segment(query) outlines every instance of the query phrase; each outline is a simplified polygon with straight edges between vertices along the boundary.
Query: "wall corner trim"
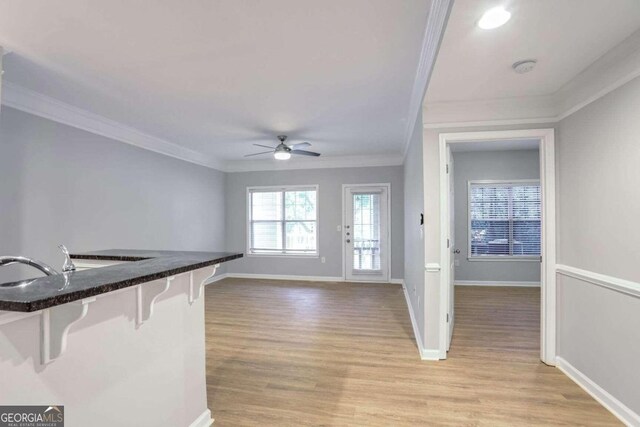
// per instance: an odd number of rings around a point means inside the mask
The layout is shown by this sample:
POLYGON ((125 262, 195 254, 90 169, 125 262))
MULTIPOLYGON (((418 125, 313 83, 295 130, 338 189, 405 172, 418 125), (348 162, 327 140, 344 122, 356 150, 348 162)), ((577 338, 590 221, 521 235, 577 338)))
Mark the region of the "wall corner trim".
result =
POLYGON ((556 358, 556 366, 559 369, 579 386, 607 409, 621 421, 628 426, 636 426, 640 425, 640 416, 625 405, 576 368, 569 362, 558 355, 556 358))

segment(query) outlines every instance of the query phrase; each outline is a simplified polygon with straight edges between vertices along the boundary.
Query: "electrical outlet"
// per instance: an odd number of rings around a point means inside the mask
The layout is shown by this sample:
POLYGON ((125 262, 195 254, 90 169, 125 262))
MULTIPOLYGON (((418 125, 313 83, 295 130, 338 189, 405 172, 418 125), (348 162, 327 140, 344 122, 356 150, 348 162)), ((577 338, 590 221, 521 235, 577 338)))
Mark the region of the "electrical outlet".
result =
POLYGON ((325 263, 326 262, 326 258, 324 257, 325 256, 321 257, 321 263, 325 263))

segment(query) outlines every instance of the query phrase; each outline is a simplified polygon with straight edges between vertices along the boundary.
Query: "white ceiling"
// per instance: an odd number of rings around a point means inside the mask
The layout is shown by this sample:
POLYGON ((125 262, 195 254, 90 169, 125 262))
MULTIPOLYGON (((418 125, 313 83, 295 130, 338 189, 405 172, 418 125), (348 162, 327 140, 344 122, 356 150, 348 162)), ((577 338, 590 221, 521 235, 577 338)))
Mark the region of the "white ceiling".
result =
POLYGON ((431 0, 404 0, 400 3, 386 0, 326 0, 318 2, 291 0, 250 1, 246 0, 136 2, 121 0, 72 0, 26 1, 0 0, 0 43, 12 50, 5 58, 5 79, 9 82, 116 121, 162 139, 222 160, 241 160, 243 155, 258 151, 251 142, 274 143, 276 134, 289 134, 292 142, 307 140, 324 156, 402 154, 408 111, 431 0))
POLYGON ((427 104, 447 102, 485 100, 502 98, 543 96, 555 93, 597 59, 627 38, 640 27, 640 0, 457 0, 454 4, 425 100, 427 104), (502 27, 492 30, 482 30, 475 25, 485 11, 496 6, 503 6, 512 13, 512 18, 502 27), (533 72, 521 75, 512 71, 511 66, 514 62, 530 58, 536 59, 538 63, 533 72))

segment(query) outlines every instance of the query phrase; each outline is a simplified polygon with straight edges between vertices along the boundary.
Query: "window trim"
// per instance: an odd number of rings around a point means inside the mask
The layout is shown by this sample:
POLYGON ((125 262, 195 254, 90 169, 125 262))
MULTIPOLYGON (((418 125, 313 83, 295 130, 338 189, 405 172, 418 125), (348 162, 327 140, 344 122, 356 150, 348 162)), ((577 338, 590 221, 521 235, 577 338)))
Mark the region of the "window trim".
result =
MULTIPOLYGON (((515 179, 511 180, 469 180, 467 183, 467 193, 466 197, 467 203, 467 261, 474 262, 526 262, 540 262, 542 259, 542 255, 489 255, 473 256, 471 248, 471 230, 472 226, 471 221, 471 189, 473 185, 497 185, 508 186, 532 184, 536 185, 540 187, 540 179, 515 179)), ((543 208, 541 206, 541 216, 540 220, 542 224, 542 212, 543 208)), ((541 251, 542 249, 542 241, 541 242, 541 251)), ((542 202, 542 194, 541 196, 541 204, 542 202)))
MULTIPOLYGON (((246 243, 246 247, 245 256, 250 257, 283 258, 293 258, 297 259, 304 258, 320 258, 320 240, 319 225, 320 227, 319 203, 320 193, 318 184, 312 185, 289 185, 267 186, 246 186, 246 221, 245 225, 246 243), (299 191, 304 189, 311 190, 316 192, 316 204, 315 208, 316 212, 315 226, 316 242, 316 248, 315 252, 301 253, 280 253, 252 252, 251 247, 251 194, 254 192, 270 192, 299 191)), ((293 220, 289 222, 294 222, 297 220, 293 220)))

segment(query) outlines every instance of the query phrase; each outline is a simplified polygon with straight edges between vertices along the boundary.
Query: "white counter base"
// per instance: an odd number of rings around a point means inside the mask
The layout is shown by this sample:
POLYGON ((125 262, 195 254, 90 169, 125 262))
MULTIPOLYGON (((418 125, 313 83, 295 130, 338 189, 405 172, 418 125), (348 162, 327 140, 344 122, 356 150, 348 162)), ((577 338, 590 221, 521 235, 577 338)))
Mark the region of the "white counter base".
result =
MULTIPOLYGON (((212 275, 213 266, 175 276, 171 281, 163 279, 97 296, 85 306, 89 310, 76 312, 65 333, 66 351, 48 362, 42 359, 43 327, 44 312, 18 313, 0 312, 0 379, 0 405, 65 405, 66 425, 73 426, 209 426, 212 422, 206 396, 205 324, 203 291, 200 284, 212 275), (140 323, 140 303, 148 300, 137 294, 146 288, 164 290, 154 295, 140 323)), ((64 350, 65 342, 60 342, 61 347, 51 347, 64 350)))

